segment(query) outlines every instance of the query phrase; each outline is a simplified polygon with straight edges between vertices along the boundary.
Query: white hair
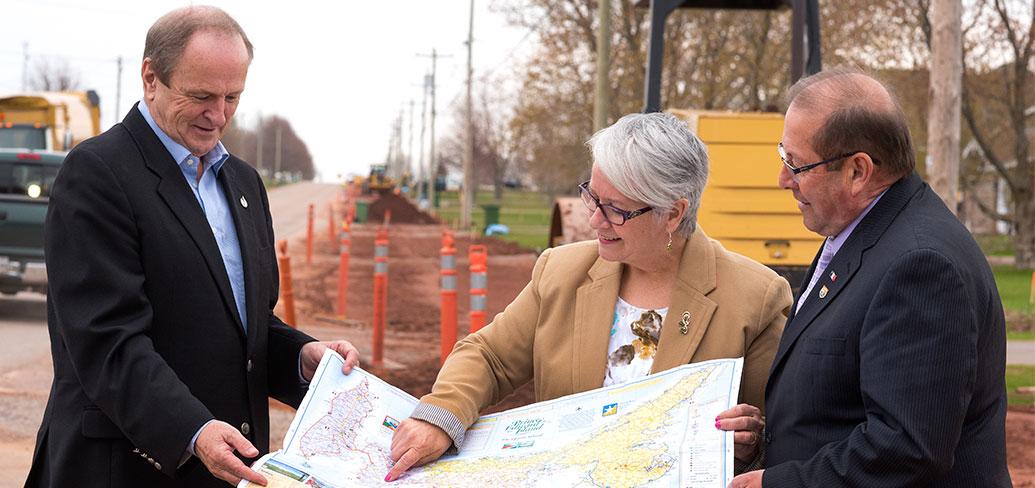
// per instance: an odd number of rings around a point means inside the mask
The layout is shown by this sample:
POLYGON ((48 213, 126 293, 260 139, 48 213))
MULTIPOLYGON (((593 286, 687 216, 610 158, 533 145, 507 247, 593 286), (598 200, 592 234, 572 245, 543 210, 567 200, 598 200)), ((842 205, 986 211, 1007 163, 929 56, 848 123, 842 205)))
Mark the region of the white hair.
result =
POLYGON ((688 207, 676 230, 677 234, 688 237, 696 230, 697 212, 708 175, 708 160, 707 149, 697 136, 691 132, 685 122, 668 113, 633 113, 621 118, 611 126, 599 131, 587 141, 596 166, 619 192, 628 198, 643 202, 655 209, 654 216, 659 221, 664 221, 678 199, 688 199, 688 207))

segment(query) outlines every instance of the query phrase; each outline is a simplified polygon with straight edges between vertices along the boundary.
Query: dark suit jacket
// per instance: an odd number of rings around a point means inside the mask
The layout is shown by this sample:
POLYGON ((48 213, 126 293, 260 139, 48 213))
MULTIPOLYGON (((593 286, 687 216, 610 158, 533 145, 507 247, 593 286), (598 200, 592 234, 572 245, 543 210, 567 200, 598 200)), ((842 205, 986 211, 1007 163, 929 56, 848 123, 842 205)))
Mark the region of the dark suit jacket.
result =
POLYGON ((832 260, 798 313, 789 317, 767 384, 767 466, 762 479, 765 487, 903 487, 908 486, 975 487, 1010 486, 1005 449, 1005 322, 1000 298, 987 261, 969 233, 928 186, 915 174, 896 182, 864 218, 832 260), (824 299, 818 297, 823 287, 828 290, 824 299))
POLYGON ((228 486, 211 476, 196 457, 177 468, 193 435, 212 417, 235 425, 262 452, 268 451, 268 396, 297 406, 304 393, 297 374, 300 347, 313 339, 288 327, 271 313, 279 293, 268 200, 257 172, 232 155, 221 168, 219 180, 230 206, 240 244, 244 270, 248 324, 245 335, 217 244, 200 206, 181 171, 135 106, 122 123, 76 147, 68 156, 54 184, 46 225, 46 257, 49 280, 48 317, 54 367, 54 380, 26 486, 81 487, 228 486))

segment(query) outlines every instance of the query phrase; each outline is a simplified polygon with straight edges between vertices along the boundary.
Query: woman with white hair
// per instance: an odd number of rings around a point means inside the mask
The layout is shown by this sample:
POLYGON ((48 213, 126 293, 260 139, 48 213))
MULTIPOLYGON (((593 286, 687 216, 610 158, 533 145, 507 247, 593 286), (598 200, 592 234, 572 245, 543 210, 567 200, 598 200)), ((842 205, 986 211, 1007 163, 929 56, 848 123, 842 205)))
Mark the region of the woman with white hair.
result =
POLYGON ((703 143, 670 113, 630 114, 593 136, 589 142, 593 157, 591 179, 578 187, 591 214, 590 225, 598 239, 547 249, 536 262, 531 280, 513 302, 486 327, 460 341, 445 362, 431 391, 394 433, 391 456, 396 462, 385 480, 393 480, 410 467, 435 460, 451 446, 461 446, 466 430, 481 412, 526 383, 533 380, 537 402, 623 382, 681 365, 710 359, 745 357, 739 400, 743 403, 716 418, 716 429, 733 430, 738 471, 755 458, 761 436, 765 384, 792 298, 788 282, 757 262, 728 251, 697 227, 696 215, 708 173, 707 153, 703 143))

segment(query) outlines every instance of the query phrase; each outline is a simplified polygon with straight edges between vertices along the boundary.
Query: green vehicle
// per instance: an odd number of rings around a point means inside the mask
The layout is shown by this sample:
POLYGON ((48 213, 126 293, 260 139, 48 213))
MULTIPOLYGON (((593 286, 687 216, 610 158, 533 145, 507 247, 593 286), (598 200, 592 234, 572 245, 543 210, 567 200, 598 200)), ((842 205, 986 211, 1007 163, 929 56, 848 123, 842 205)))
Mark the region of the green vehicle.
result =
POLYGON ((65 156, 65 152, 34 151, 19 149, 0 149, 0 293, 10 295, 25 290, 46 293, 47 278, 44 257, 44 226, 51 187, 65 156))

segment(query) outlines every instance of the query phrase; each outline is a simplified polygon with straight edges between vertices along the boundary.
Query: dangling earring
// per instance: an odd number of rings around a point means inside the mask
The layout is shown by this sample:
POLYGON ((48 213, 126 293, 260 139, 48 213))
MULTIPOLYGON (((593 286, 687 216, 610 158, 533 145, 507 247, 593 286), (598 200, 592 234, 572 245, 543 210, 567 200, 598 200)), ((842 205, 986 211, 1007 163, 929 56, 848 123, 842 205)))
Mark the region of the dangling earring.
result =
POLYGON ((668 235, 668 240, 666 246, 666 251, 671 251, 672 249, 672 234, 670 231, 668 235))

